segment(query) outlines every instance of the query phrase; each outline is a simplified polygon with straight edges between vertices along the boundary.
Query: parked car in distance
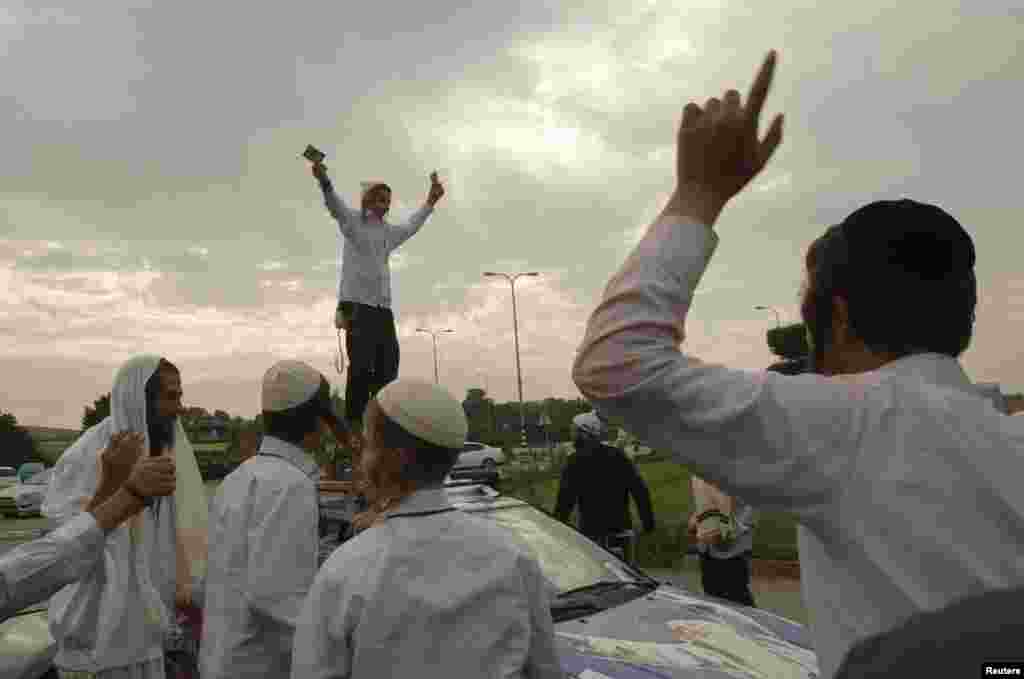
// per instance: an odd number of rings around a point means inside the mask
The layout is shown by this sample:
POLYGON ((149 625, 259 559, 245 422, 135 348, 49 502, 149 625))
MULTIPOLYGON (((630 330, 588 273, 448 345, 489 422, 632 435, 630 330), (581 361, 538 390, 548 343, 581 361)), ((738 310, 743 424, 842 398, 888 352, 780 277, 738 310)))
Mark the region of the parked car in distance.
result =
POLYGON ((482 443, 467 441, 464 446, 454 467, 456 469, 461 469, 469 467, 481 467, 492 469, 506 462, 506 456, 502 450, 482 443))
POLYGON ((19 516, 41 516, 41 508, 51 476, 53 472, 53 467, 39 472, 31 477, 25 482, 16 487, 15 499, 19 516))
POLYGON ((38 462, 29 462, 21 465, 17 470, 18 483, 25 483, 30 478, 45 469, 45 464, 38 462))
POLYGON ((0 488, 4 488, 15 485, 18 481, 17 470, 9 466, 0 466, 0 488))

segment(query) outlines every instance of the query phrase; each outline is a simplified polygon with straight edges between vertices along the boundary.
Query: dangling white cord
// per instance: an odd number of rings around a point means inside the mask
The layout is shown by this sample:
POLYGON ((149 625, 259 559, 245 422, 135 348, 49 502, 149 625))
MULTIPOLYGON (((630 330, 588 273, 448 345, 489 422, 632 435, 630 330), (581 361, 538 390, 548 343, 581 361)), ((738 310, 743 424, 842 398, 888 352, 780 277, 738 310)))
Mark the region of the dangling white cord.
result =
POLYGON ((341 329, 337 328, 338 348, 338 353, 335 362, 335 368, 339 375, 343 374, 345 366, 344 352, 343 350, 341 338, 341 329))

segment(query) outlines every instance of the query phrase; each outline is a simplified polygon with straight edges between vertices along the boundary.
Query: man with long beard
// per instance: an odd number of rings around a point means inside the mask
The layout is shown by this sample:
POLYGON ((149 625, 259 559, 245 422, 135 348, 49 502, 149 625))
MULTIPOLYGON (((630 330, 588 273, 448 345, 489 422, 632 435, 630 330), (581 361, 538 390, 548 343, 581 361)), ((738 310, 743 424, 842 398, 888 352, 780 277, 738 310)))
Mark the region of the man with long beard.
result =
POLYGON ((191 605, 193 588, 205 574, 207 515, 206 495, 195 457, 179 419, 182 394, 180 374, 175 366, 159 356, 143 355, 130 359, 115 375, 111 398, 111 415, 85 432, 57 463, 42 509, 44 515, 62 524, 102 504, 115 489, 110 488, 100 456, 115 439, 129 438, 146 455, 173 458, 176 478, 174 495, 150 500, 147 509, 108 535, 100 563, 91 572, 53 597, 49 609, 50 631, 59 648, 54 662, 62 678, 85 676, 106 679, 146 679, 165 676, 165 646, 176 634, 177 609, 191 605))
POLYGON ((515 544, 510 533, 492 523, 455 510, 448 501, 443 483, 463 447, 468 426, 461 404, 446 391, 428 381, 400 379, 384 387, 367 408, 365 449, 362 460, 372 506, 360 534, 336 550, 321 568, 305 602, 295 633, 292 679, 407 677, 529 677, 551 679, 561 676, 545 582, 536 559, 515 544))

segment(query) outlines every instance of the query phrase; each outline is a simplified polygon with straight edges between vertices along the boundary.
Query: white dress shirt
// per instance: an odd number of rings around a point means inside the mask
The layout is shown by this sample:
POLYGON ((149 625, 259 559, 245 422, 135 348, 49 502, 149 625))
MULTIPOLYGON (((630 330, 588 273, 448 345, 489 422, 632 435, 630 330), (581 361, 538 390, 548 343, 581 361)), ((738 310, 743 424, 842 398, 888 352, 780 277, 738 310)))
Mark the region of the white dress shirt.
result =
POLYGON ((385 522, 369 528, 336 550, 322 568, 306 602, 296 631, 292 675, 294 679, 409 677, 448 679, 454 677, 551 678, 563 676, 555 646, 548 594, 537 561, 518 547, 504 529, 451 507, 442 488, 418 490, 387 513, 385 522))
POLYGON ((31 605, 45 601, 66 585, 83 577, 95 567, 103 553, 104 534, 91 513, 84 512, 43 537, 21 545, 0 556, 0 621, 31 605))
POLYGON ((338 248, 338 300, 354 302, 372 306, 391 308, 392 303, 389 258, 392 252, 418 232, 433 211, 433 207, 426 204, 413 213, 405 225, 392 225, 368 214, 366 222, 362 217, 361 210, 349 208, 329 183, 322 185, 327 209, 339 225, 338 248))
POLYGON ((317 572, 318 530, 317 476, 320 470, 311 456, 298 447, 271 436, 264 436, 260 451, 224 479, 215 496, 210 515, 209 552, 204 597, 204 621, 201 648, 201 672, 204 679, 259 677, 285 677, 289 676, 295 619, 317 572))
POLYGON ((707 227, 684 219, 657 219, 611 281, 591 319, 573 371, 575 383, 600 411, 624 419, 626 429, 696 469, 702 478, 764 510, 785 510, 797 516, 803 596, 810 613, 811 631, 825 677, 832 676, 854 641, 890 628, 917 611, 937 609, 961 597, 994 588, 1024 584, 1024 421, 999 414, 974 388, 956 359, 934 354, 912 355, 865 374, 831 378, 810 374, 791 377, 763 371, 752 372, 705 364, 680 352, 684 323, 696 288, 716 246, 718 237, 707 227))

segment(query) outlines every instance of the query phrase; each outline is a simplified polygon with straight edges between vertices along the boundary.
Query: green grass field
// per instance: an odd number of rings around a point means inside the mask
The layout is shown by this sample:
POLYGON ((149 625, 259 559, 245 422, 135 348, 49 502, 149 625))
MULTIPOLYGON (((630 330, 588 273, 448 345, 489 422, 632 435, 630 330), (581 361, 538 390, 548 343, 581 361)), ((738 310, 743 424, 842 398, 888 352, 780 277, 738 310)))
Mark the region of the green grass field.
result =
MULTIPOLYGON (((686 522, 693 509, 693 501, 690 490, 690 472, 685 467, 670 461, 643 462, 642 456, 637 467, 650 489, 657 527, 653 534, 639 538, 637 549, 638 562, 646 568, 683 568, 686 548, 690 543, 686 530, 686 522)), ((796 560, 797 556, 795 521, 789 515, 778 513, 761 513, 755 533, 754 556, 761 559, 796 560)), ((559 480, 547 474, 531 482, 531 474, 511 474, 504 491, 550 512, 554 510, 559 480)), ((635 527, 640 525, 635 506, 631 503, 635 527)))
MULTIPOLYGON (((690 471, 677 463, 654 458, 649 461, 642 456, 637 458, 638 467, 650 490, 658 527, 652 535, 640 537, 637 546, 637 557, 640 565, 649 568, 684 568, 685 553, 690 541, 686 531, 686 521, 692 511, 693 503, 690 491, 690 471)), ((519 456, 524 466, 512 464, 507 467, 503 491, 550 512, 554 510, 559 478, 551 471, 530 471, 530 455, 519 456)), ((797 556, 795 520, 788 515, 777 513, 761 513, 755 535, 754 556, 761 559, 796 560, 797 556)), ((41 437, 40 448, 55 452, 54 460, 72 441, 64 437, 41 437)), ((35 528, 40 519, 0 519, 0 530, 35 528)), ((199 458, 226 450, 227 442, 192 444, 199 458)), ((635 525, 640 526, 635 507, 631 505, 635 525)))

